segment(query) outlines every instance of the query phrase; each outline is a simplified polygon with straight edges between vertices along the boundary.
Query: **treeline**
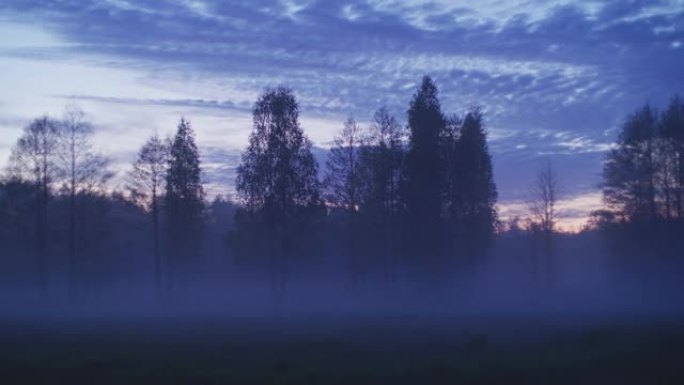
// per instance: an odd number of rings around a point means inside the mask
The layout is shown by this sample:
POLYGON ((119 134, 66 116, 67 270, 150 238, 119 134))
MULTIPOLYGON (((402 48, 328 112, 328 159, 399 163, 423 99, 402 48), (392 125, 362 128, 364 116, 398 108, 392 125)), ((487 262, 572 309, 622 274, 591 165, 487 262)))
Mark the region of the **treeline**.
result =
MULTIPOLYGON (((438 285, 451 282, 494 251, 522 254, 536 272, 544 268, 551 283, 554 254, 560 254, 556 245, 558 179, 550 163, 539 173, 530 205, 530 219, 507 226, 499 221, 496 210, 497 195, 483 112, 476 106, 460 115, 443 112, 435 82, 426 76, 408 105, 405 126, 383 106, 376 111, 369 126, 362 127, 350 116, 335 138, 324 166, 317 163, 310 142, 299 125, 299 105, 292 90, 283 87, 262 92, 253 108, 253 129, 237 170, 235 201, 219 197, 208 203, 202 184, 200 156, 189 120, 181 119, 172 138, 151 137, 143 144, 125 178, 125 188, 113 191, 110 182, 114 174, 108 159, 93 149, 90 141, 95 128, 78 108, 68 107, 62 119, 39 117, 27 125, 12 151, 7 171, 0 185, 0 240, 2 244, 3 283, 30 277, 44 290, 63 285, 75 299, 99 291, 105 281, 135 276, 155 284, 159 293, 172 292, 193 281, 193 271, 238 268, 268 273, 274 298, 282 299, 289 283, 299 272, 315 270, 317 266, 333 266, 351 288, 377 284, 390 287, 402 281, 438 285)), ((670 250, 681 250, 684 195, 684 114, 681 100, 675 97, 666 111, 661 114, 646 106, 627 119, 617 143, 607 156, 604 175, 605 210, 594 212, 587 231, 604 235, 613 252, 643 256, 644 252, 675 255, 670 250)))
POLYGON ((496 194, 482 113, 475 107, 462 117, 455 115, 448 117, 442 112, 437 89, 431 78, 425 77, 408 107, 408 127, 401 127, 393 116, 383 107, 376 112, 371 126, 364 130, 350 117, 335 140, 326 167, 326 178, 319 182, 317 165, 311 151, 311 143, 302 132, 298 121, 299 107, 291 90, 283 88, 268 91, 259 98, 254 109, 254 128, 237 173, 237 189, 241 204, 230 240, 239 258, 253 261, 261 258, 270 271, 275 292, 280 294, 285 287, 289 269, 307 255, 333 252, 345 257, 350 283, 355 284, 378 273, 388 282, 395 280, 398 267, 410 267, 411 271, 432 279, 445 272, 459 260, 480 255, 492 239, 496 222, 496 194), (330 251, 315 244, 327 236, 322 245, 335 245, 330 251), (333 231, 320 232, 325 219, 333 231))
POLYGON ((319 181, 319 167, 312 153, 312 145, 299 126, 299 106, 292 91, 283 87, 264 92, 253 106, 254 127, 237 172, 235 203, 219 198, 208 204, 202 187, 200 157, 189 121, 181 119, 174 138, 151 137, 144 143, 126 177, 126 189, 112 192, 108 184, 113 175, 108 159, 93 150, 90 141, 94 128, 79 109, 70 106, 62 120, 41 117, 28 124, 13 150, 2 188, 2 241, 10 245, 7 256, 35 267, 40 286, 45 288, 55 273, 64 273, 72 296, 91 291, 111 269, 126 270, 126 265, 140 266, 143 259, 161 293, 183 284, 185 273, 209 254, 229 254, 236 264, 269 271, 274 294, 281 297, 291 273, 326 258, 338 260, 351 285, 371 280, 396 281, 398 268, 424 278, 443 275, 460 262, 482 254, 494 236, 496 191, 481 110, 474 107, 463 116, 443 114, 434 82, 426 76, 408 107, 408 126, 403 126, 384 107, 378 110, 370 127, 362 128, 350 117, 336 138, 319 181))
POLYGON ((93 132, 93 126, 85 120, 84 113, 71 105, 66 109, 63 120, 55 120, 46 116, 38 118, 25 127, 10 156, 7 181, 3 183, 2 206, 2 234, 9 253, 25 257, 32 254, 35 258, 38 284, 45 290, 47 283, 49 257, 52 251, 52 240, 58 231, 69 262, 67 266, 70 288, 75 291, 77 285, 87 285, 84 281, 75 278, 84 274, 86 264, 94 264, 110 249, 109 238, 102 219, 98 214, 104 207, 112 204, 105 193, 105 184, 113 175, 107 168, 108 159, 92 151, 89 139, 93 132))
MULTIPOLYGON (((200 177, 199 155, 194 140, 194 135, 188 121, 181 119, 175 137, 163 140, 154 136, 143 145, 127 177, 127 185, 125 191, 111 191, 108 183, 114 175, 110 165, 110 160, 92 149, 91 138, 95 129, 80 109, 69 105, 61 121, 43 115, 27 125, 12 151, 6 176, 0 187, 0 236, 3 242, 5 262, 10 266, 31 266, 36 273, 36 279, 41 289, 46 290, 50 280, 66 279, 69 296, 77 297, 98 291, 104 279, 116 270, 133 271, 141 265, 130 257, 140 258, 147 254, 153 254, 156 282, 161 291, 163 281, 168 289, 172 289, 182 266, 197 250, 208 209, 228 204, 219 199, 206 208, 200 177), (131 263, 131 268, 122 266, 122 262, 131 263)), ((4 269, 11 274, 3 278, 10 282, 14 277, 11 269, 4 269)))
POLYGON ((613 250, 624 256, 655 258, 680 257, 684 247, 684 104, 679 96, 674 96, 665 110, 661 112, 647 104, 628 116, 622 126, 616 145, 607 155, 603 171, 603 191, 606 208, 592 213, 592 225, 601 229, 607 234, 613 250))

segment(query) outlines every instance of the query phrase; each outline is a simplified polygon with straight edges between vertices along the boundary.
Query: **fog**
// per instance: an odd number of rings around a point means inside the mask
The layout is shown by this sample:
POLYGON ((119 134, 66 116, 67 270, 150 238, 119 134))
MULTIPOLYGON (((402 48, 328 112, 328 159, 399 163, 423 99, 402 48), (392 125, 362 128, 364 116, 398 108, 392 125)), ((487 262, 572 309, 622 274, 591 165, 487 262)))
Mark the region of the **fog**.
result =
POLYGON ((122 249, 108 257, 125 262, 77 276, 85 282, 77 291, 70 287, 68 270, 59 266, 69 258, 55 256, 49 266, 48 285, 37 284, 35 258, 4 258, 0 290, 0 369, 7 378, 30 383, 101 381, 108 383, 157 383, 205 381, 251 383, 328 383, 332 377, 342 382, 379 383, 391 378, 394 383, 461 381, 467 383, 498 383, 512 379, 560 383, 589 379, 607 379, 630 383, 678 378, 684 315, 680 262, 676 259, 655 260, 635 257, 636 261, 611 252, 601 233, 590 231, 578 234, 557 234, 549 271, 533 264, 529 233, 504 232, 498 235, 485 253, 469 263, 455 263, 434 274, 400 262, 394 280, 387 281, 381 269, 368 268, 357 282, 350 280, 346 254, 332 250, 289 266, 284 293, 275 294, 269 268, 239 263, 226 248, 206 241, 202 250, 182 271, 182 279, 172 288, 156 286, 153 255, 122 249))
POLYGON ((350 116, 334 140, 324 167, 313 157, 313 145, 299 125, 299 106, 294 91, 284 86, 265 90, 253 105, 254 126, 234 178, 237 197, 207 199, 202 178, 202 163, 191 122, 181 117, 174 138, 150 137, 141 148, 128 173, 125 190, 112 190, 108 157, 93 151, 88 141, 94 130, 83 111, 70 105, 61 121, 45 116, 30 121, 14 147, 7 175, 0 179, 0 318, 0 372, 24 378, 28 370, 32 381, 44 382, 54 374, 61 380, 83 382, 82 375, 118 374, 109 381, 127 383, 135 377, 163 383, 184 379, 189 382, 325 382, 341 371, 343 384, 358 378, 373 382, 390 377, 410 384, 443 376, 451 382, 478 377, 488 384, 513 377, 555 383, 559 373, 585 370, 587 356, 602 363, 588 371, 595 376, 645 381, 644 373, 672 374, 676 355, 684 348, 682 284, 684 239, 684 104, 675 96, 664 114, 646 105, 627 118, 616 144, 604 161, 603 209, 593 211, 581 233, 571 234, 559 231, 561 179, 550 160, 541 165, 533 182, 524 218, 500 218, 483 109, 474 105, 461 116, 442 112, 434 79, 424 76, 409 105, 405 127, 384 106, 377 109, 370 127, 363 128, 350 116), (657 351, 670 351, 668 357, 653 359, 657 351))
MULTIPOLYGON (((142 271, 118 271, 96 276, 97 283, 75 297, 69 293, 67 274, 52 274, 45 290, 36 284, 34 274, 21 274, 21 267, 4 268, 5 277, 0 285, 1 313, 4 319, 98 318, 125 319, 170 318, 189 318, 224 319, 262 317, 278 319, 316 317, 339 318, 444 317, 527 317, 570 318, 575 321, 622 317, 657 318, 677 317, 684 309, 684 304, 678 294, 682 292, 681 266, 666 262, 630 269, 616 263, 614 256, 609 256, 595 234, 561 235, 559 248, 567 246, 570 250, 559 250, 554 256, 552 272, 533 272, 526 255, 515 252, 515 246, 526 241, 503 236, 478 263, 450 268, 429 280, 415 275, 407 268, 399 272, 395 281, 387 283, 379 273, 369 273, 362 282, 350 283, 342 260, 318 263, 289 273, 283 299, 275 299, 268 271, 233 264, 227 254, 203 265, 188 267, 182 282, 172 290, 160 292, 156 286, 151 264, 141 264, 142 271)), ((128 255, 132 260, 153 261, 151 255, 128 255)))

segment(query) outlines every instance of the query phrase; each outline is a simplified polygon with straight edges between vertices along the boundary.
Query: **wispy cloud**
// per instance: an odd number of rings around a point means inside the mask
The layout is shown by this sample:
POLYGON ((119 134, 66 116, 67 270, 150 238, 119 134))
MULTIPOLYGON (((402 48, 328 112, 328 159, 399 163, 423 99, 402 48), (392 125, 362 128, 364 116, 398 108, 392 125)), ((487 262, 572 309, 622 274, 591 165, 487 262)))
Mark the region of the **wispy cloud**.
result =
MULTIPOLYGON (((595 1, 485 0, 475 3, 441 0, 349 0, 334 2, 315 0, 255 0, 250 2, 209 0, 91 0, 75 1, 5 0, 0 5, 0 78, 5 86, 0 92, 0 113, 15 117, 57 111, 64 95, 88 105, 105 128, 119 125, 172 127, 177 114, 196 113, 198 135, 206 146, 225 142, 230 149, 243 146, 249 130, 251 104, 262 89, 282 84, 294 87, 301 102, 303 126, 319 146, 329 141, 348 113, 363 121, 369 120, 374 110, 385 104, 402 120, 409 100, 422 74, 433 74, 440 88, 443 107, 448 113, 462 113, 470 104, 481 104, 486 112, 502 200, 517 200, 537 161, 550 157, 576 182, 567 188, 581 195, 596 187, 602 157, 625 114, 646 100, 659 105, 680 88, 684 56, 684 0, 630 1, 595 1)), ((20 127, 13 127, 0 140, 5 147, 16 139, 20 127)), ((126 135, 141 135, 130 129, 126 135)))
POLYGON ((247 105, 237 106, 234 102, 226 100, 221 101, 217 100, 191 99, 154 99, 126 98, 106 96, 84 95, 53 95, 54 97, 71 101, 90 101, 106 103, 133 105, 177 106, 184 107, 217 109, 226 110, 226 109, 244 111, 249 111, 251 106, 247 105))

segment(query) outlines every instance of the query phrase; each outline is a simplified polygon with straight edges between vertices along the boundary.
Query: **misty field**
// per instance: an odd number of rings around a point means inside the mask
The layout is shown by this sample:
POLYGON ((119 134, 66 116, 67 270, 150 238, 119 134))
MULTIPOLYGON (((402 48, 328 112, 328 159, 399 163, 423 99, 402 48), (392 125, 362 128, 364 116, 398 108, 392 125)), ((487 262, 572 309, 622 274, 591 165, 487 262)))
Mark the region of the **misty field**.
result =
POLYGON ((490 317, 486 319, 471 317, 350 317, 278 318, 202 319, 187 317, 173 321, 154 317, 135 320, 90 319, 12 320, 3 322, 0 343, 0 375, 5 383, 95 383, 99 384, 122 383, 216 383, 337 384, 390 383, 398 384, 455 383, 493 384, 508 383, 572 384, 599 383, 645 384, 650 383, 682 383, 684 376, 681 366, 684 355, 684 330, 680 319, 658 320, 640 317, 629 321, 622 315, 616 318, 564 317, 490 317))

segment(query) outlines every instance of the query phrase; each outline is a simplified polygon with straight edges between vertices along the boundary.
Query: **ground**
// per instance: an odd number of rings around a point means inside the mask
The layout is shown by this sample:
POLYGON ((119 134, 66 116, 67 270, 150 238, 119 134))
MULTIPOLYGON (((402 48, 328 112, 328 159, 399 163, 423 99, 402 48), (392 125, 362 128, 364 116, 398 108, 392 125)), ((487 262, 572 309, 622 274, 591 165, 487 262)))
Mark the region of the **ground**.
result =
POLYGON ((45 319, 4 318, 0 340, 0 375, 3 384, 79 384, 166 384, 183 383, 216 384, 355 384, 378 383, 405 384, 618 384, 684 383, 684 324, 679 317, 662 318, 617 316, 600 318, 531 316, 445 317, 404 316, 390 317, 219 317, 213 318, 157 316, 132 319, 54 317, 45 319))

